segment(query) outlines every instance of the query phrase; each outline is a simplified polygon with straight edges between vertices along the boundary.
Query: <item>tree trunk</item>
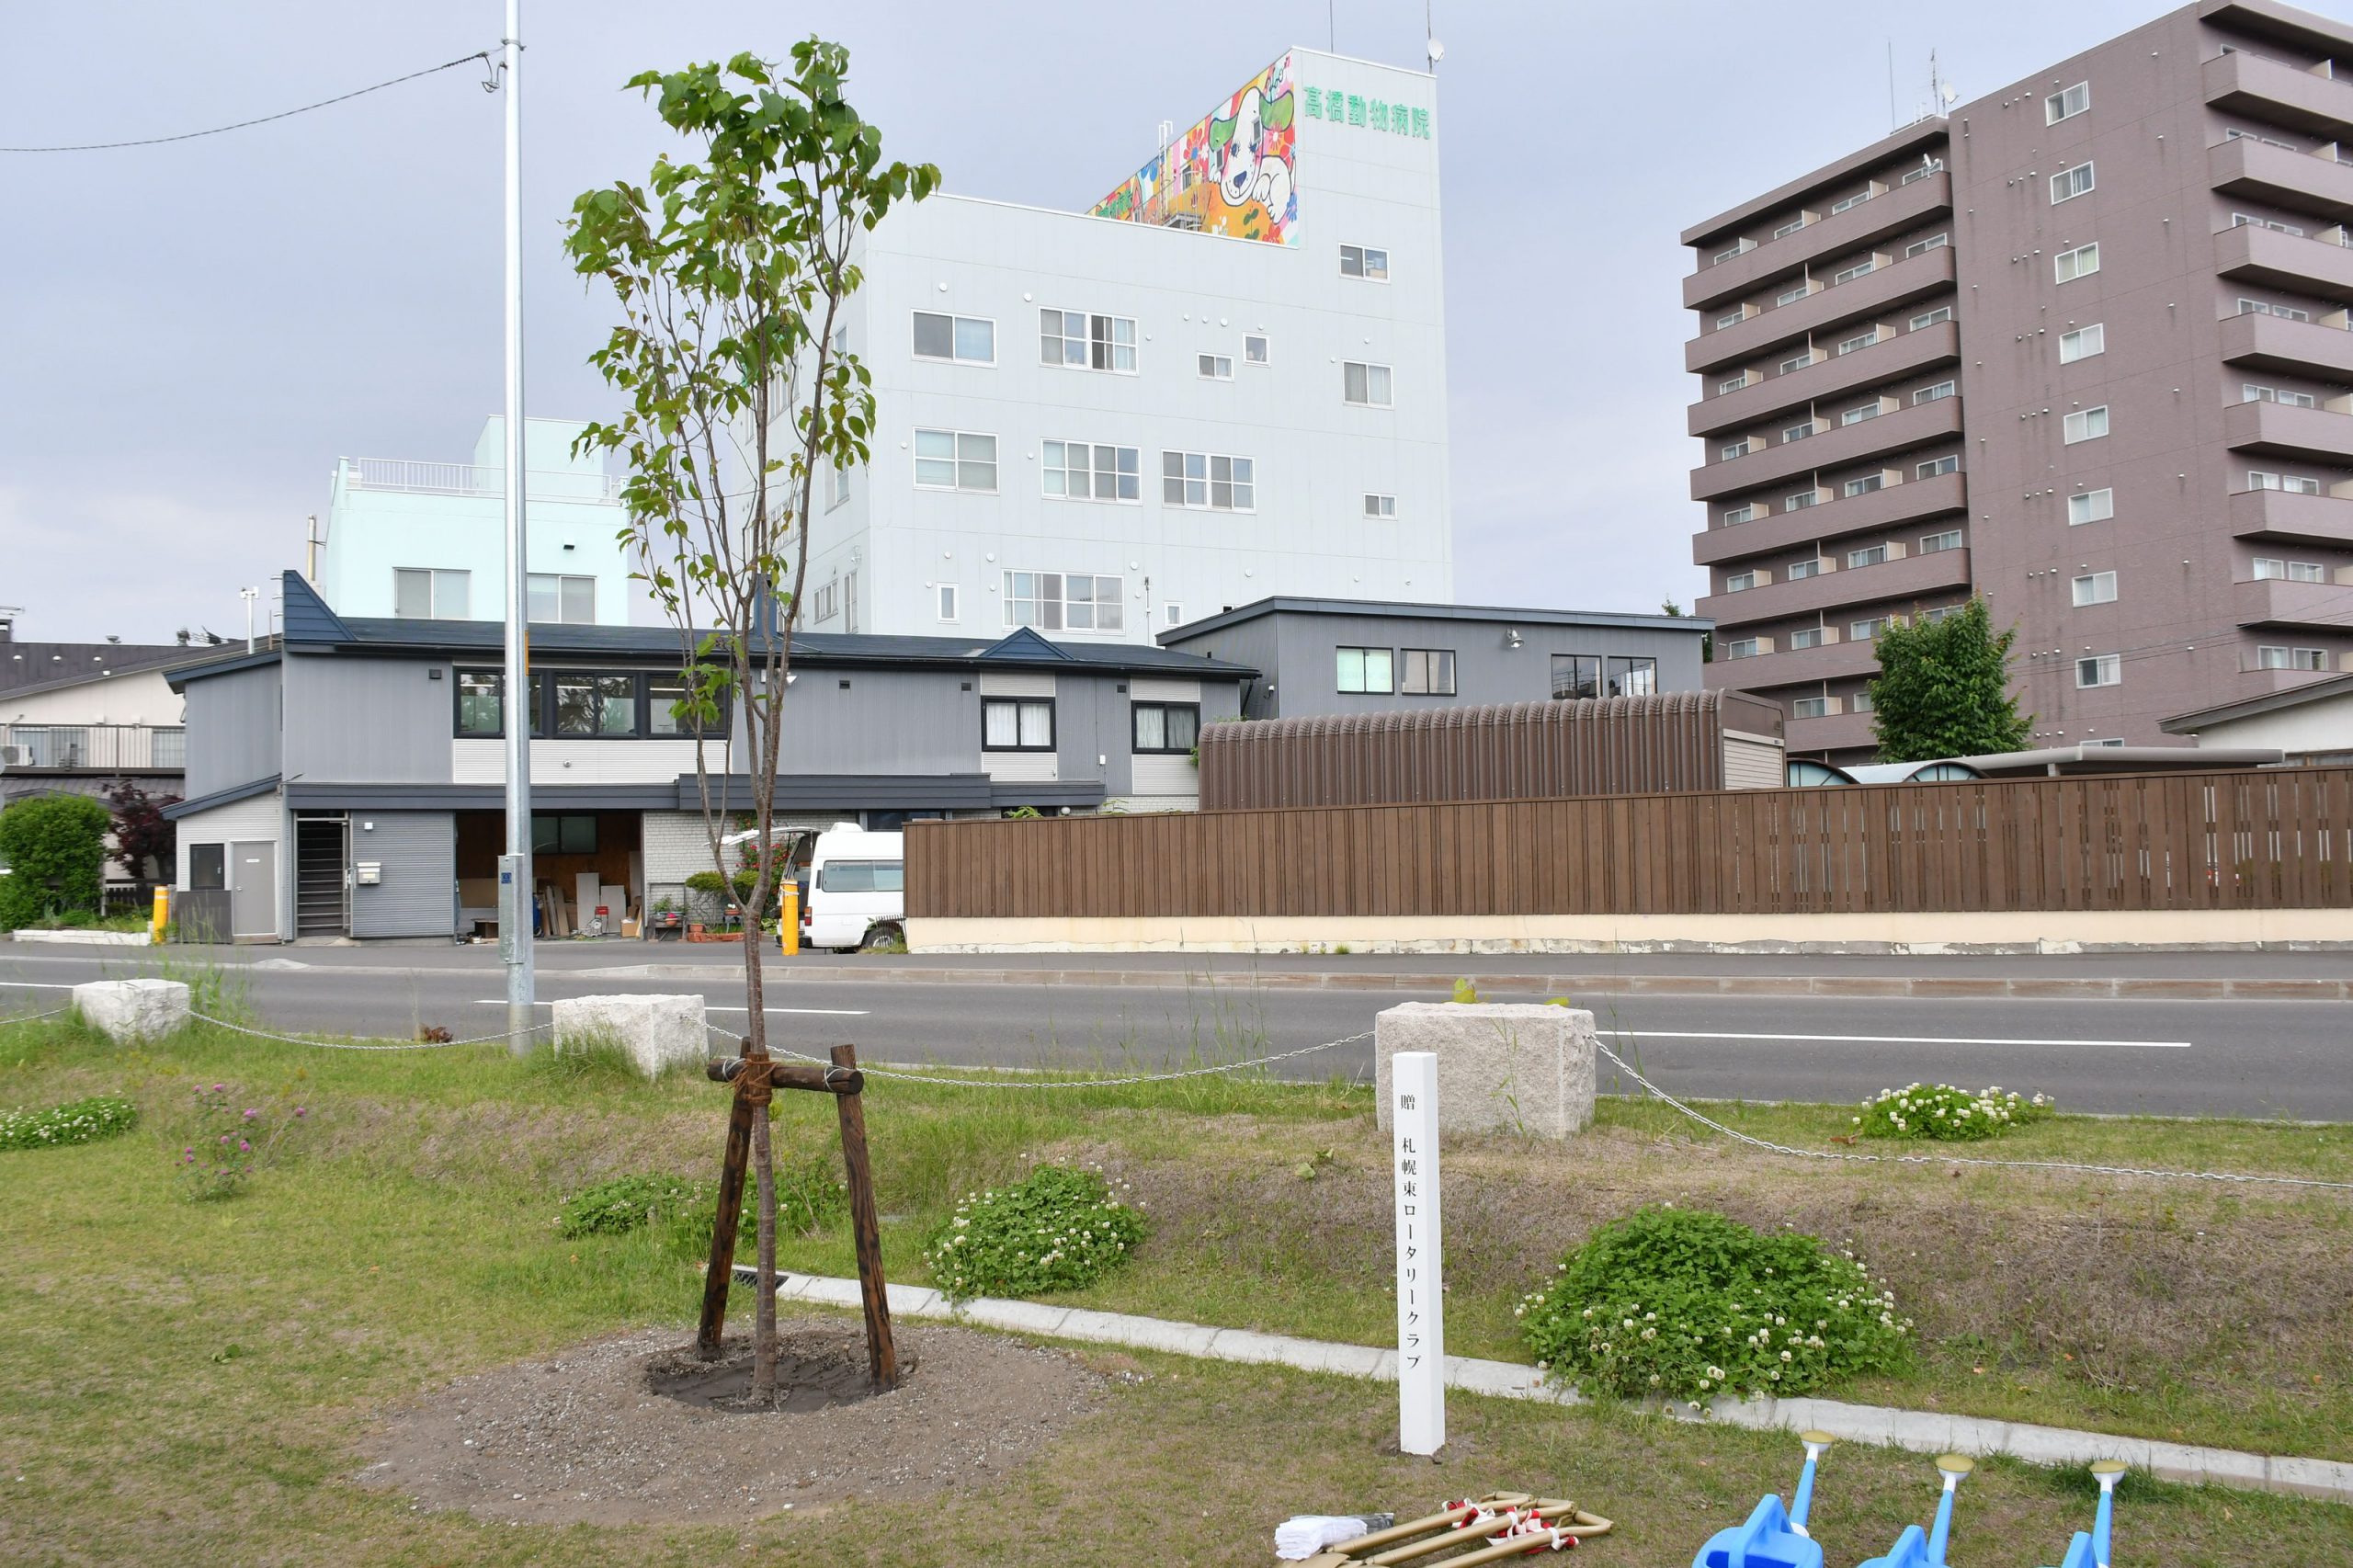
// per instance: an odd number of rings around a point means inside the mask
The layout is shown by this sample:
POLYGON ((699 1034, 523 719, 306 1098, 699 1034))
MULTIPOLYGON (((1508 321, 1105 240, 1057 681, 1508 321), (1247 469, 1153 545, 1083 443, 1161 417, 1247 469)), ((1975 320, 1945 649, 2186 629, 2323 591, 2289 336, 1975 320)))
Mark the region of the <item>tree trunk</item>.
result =
POLYGON ((752 1150, 757 1197, 757 1284, 756 1290, 752 1395, 755 1404, 773 1404, 777 1388, 777 1346, 775 1279, 776 1261, 776 1197, 768 1104, 756 1106, 752 1131, 752 1150))

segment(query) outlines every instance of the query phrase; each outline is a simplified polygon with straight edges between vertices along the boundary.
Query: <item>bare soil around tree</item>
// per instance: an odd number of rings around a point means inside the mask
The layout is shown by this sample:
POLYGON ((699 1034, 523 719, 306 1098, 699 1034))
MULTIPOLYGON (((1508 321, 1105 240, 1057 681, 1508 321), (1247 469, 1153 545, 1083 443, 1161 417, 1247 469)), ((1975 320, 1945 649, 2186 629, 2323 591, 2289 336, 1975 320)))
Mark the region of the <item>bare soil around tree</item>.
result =
POLYGON ((773 1409, 750 1404, 751 1341, 732 1336, 719 1363, 698 1361, 687 1335, 673 1328, 642 1330, 458 1380, 392 1415, 363 1446, 362 1485, 403 1491, 426 1510, 460 1509, 480 1517, 548 1524, 733 1524, 856 1497, 902 1500, 999 1482, 1094 1409, 1105 1380, 1069 1354, 949 1325, 894 1325, 902 1364, 915 1363, 894 1392, 871 1394, 861 1324, 820 1316, 779 1324, 779 1402, 773 1409))

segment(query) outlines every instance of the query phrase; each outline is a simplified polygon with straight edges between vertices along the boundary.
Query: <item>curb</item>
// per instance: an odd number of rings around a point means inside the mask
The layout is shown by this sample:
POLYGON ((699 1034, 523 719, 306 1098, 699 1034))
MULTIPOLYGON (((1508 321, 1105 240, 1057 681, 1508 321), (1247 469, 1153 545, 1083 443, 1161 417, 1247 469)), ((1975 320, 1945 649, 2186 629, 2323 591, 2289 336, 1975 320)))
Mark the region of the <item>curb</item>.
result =
MULTIPOLYGON (((1470 974, 1480 991, 1529 992, 1575 996, 1628 994, 1844 998, 2353 1001, 2353 979, 2309 978, 2187 979, 2120 977, 2042 978, 2018 977, 1745 976, 1541 973, 1470 974)), ((976 969, 793 964, 788 960, 763 975, 771 983, 890 983, 1139 988, 1284 989, 1449 993, 1453 975, 1387 971, 1222 971, 1086 969, 976 969)), ((595 978, 688 979, 697 966, 642 965, 574 973, 595 978)))
MULTIPOLYGON (((1841 1438, 1926 1453, 2003 1454, 2037 1464, 2062 1465, 2114 1458, 2160 1479, 2282 1494, 2353 1505, 2353 1462, 2258 1454, 2035 1425, 1805 1398, 1714 1401, 1702 1415, 1667 1412, 1680 1420, 1711 1420, 1753 1430, 1823 1430, 1841 1438)), ((1241 1364, 1271 1364, 1371 1380, 1394 1379, 1397 1360, 1392 1350, 1017 1301, 978 1298, 955 1308, 935 1289, 890 1284, 887 1296, 892 1312, 1089 1343, 1108 1344, 1241 1364)), ((1586 1403, 1574 1391, 1548 1384, 1534 1368, 1514 1363, 1449 1356, 1447 1386, 1490 1397, 1563 1404, 1586 1403)), ((858 1280, 779 1271, 778 1299, 854 1309, 861 1305, 858 1280)), ((739 1278, 756 1272, 748 1265, 735 1266, 739 1278)))

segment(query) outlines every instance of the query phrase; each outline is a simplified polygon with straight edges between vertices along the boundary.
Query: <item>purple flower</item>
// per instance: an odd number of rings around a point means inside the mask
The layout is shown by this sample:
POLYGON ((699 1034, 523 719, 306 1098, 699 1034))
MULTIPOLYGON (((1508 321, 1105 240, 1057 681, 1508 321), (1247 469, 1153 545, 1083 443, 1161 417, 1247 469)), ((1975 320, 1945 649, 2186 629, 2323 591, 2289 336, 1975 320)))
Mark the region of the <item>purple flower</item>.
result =
POLYGON ((258 1116, 258 1110, 254 1108, 247 1108, 243 1113, 243 1119, 251 1120, 258 1116))
POLYGON ((216 1083, 212 1087, 211 1092, 218 1093, 225 1092, 225 1084, 216 1083))
POLYGON ((292 1114, 299 1119, 306 1116, 306 1111, 305 1108, 298 1106, 293 1110, 292 1114))
POLYGON ((230 1141, 230 1135, 226 1134, 220 1135, 219 1142, 225 1144, 230 1141))
POLYGON ((250 1152, 250 1143, 244 1140, 241 1139, 237 1142, 240 1152, 250 1152))

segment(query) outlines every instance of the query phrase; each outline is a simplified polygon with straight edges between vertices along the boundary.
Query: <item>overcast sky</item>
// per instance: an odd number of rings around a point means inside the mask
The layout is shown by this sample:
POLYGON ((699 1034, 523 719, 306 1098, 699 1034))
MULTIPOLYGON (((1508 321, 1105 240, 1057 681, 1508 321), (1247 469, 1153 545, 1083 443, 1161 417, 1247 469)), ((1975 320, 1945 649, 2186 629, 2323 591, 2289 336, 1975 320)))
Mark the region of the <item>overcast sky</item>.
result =
MULTIPOLYGON (((162 147, 0 159, 0 604, 24 606, 23 637, 163 641, 183 624, 243 632, 238 588, 300 563, 304 517, 325 510, 332 466, 343 454, 462 460, 500 396, 500 106, 473 64, 278 124, 162 147)), ((2160 13, 2154 0, 1873 0, 1437 1, 1458 599, 1634 610, 1696 596, 1687 436, 1679 228, 1889 131, 1889 45, 1904 119, 1926 107, 1928 51, 1971 98, 2160 13)), ((660 143, 653 110, 618 85, 634 71, 751 50, 779 57, 810 29, 851 47, 853 102, 882 129, 890 155, 938 163, 951 191, 1082 209, 1150 155, 1158 119, 1188 123, 1293 42, 1404 64, 1422 60, 1424 0, 1284 0, 1225 12, 1087 0, 770 4, 526 0, 529 406, 538 415, 597 417, 613 405, 585 361, 608 316, 563 264, 558 221, 577 191, 645 170, 660 143)), ((282 109, 496 44, 501 0, 404 0, 401 5, 51 3, 0 6, 0 144, 105 141, 176 132, 282 109)))

